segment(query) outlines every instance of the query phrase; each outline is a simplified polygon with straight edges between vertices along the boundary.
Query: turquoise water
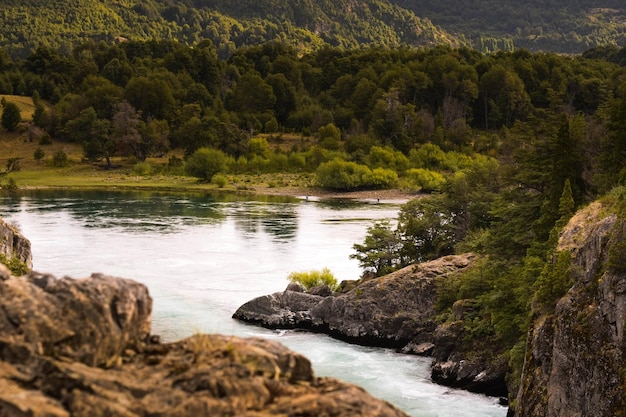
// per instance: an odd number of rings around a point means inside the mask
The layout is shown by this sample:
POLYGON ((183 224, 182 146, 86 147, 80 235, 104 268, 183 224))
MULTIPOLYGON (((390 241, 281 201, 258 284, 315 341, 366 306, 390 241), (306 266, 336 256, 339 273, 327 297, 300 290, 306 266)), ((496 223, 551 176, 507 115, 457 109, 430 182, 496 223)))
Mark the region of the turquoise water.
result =
POLYGON ((17 225, 32 242, 34 270, 59 276, 84 277, 97 272, 134 279, 147 285, 154 299, 152 331, 168 341, 180 339, 196 332, 225 334, 243 337, 260 336, 276 340, 310 358, 317 375, 334 377, 360 385, 377 397, 387 400, 415 417, 438 416, 496 417, 506 415, 506 408, 499 406, 496 399, 439 386, 429 381, 429 359, 398 354, 391 350, 363 347, 344 343, 323 335, 292 331, 272 331, 244 324, 230 318, 239 305, 257 296, 284 290, 289 272, 329 268, 339 280, 358 278, 361 272, 357 262, 349 258, 353 244, 362 242, 368 225, 379 219, 396 219, 399 202, 333 202, 286 198, 245 198, 222 195, 157 194, 134 192, 40 192, 1 200, 0 216, 17 225))

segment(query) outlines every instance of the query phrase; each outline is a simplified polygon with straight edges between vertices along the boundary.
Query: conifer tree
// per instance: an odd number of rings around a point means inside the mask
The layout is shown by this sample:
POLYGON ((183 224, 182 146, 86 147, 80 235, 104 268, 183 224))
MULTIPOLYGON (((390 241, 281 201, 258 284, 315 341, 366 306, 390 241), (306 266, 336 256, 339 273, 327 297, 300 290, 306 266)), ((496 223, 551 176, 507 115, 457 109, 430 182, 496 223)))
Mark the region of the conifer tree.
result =
POLYGON ((12 102, 6 101, 3 106, 3 110, 1 118, 1 122, 2 126, 9 131, 14 131, 17 127, 21 120, 21 113, 17 105, 12 102))

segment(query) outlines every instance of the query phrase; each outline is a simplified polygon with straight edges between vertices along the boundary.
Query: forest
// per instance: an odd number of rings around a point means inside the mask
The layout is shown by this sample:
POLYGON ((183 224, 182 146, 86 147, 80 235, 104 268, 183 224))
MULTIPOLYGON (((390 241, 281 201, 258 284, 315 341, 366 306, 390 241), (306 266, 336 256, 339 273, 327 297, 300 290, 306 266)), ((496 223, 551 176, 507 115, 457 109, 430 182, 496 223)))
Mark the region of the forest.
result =
POLYGON ((239 47, 272 42, 287 43, 305 52, 318 49, 324 45, 346 48, 357 48, 363 45, 373 45, 389 47, 446 44, 459 46, 461 41, 433 24, 428 19, 418 17, 412 12, 384 0, 328 1, 243 0, 236 2, 216 0, 114 0, 32 1, 0 0, 0 24, 4 29, 0 34, 0 45, 13 57, 24 58, 39 46, 47 46, 68 53, 82 43, 93 40, 110 42, 122 39, 145 41, 160 39, 173 39, 183 44, 193 45, 204 39, 209 39, 216 46, 219 58, 227 58, 239 47))
MULTIPOLYGON (((521 50, 488 54, 464 47, 342 49, 328 46, 307 53, 281 42, 237 48, 227 59, 219 58, 218 48, 207 39, 190 47, 175 41, 85 42, 67 53, 43 45, 24 58, 12 58, 6 50, 0 50, 0 94, 32 97, 36 109, 27 136, 44 148, 53 141, 82 144, 85 160, 114 169, 110 158, 123 157, 140 164, 152 157, 164 157, 171 149, 180 149, 185 158, 170 156, 166 169, 182 170, 205 181, 223 181, 227 173, 305 172, 314 175, 319 186, 334 190, 401 188, 420 191, 423 196, 402 206, 397 226, 382 222, 369 227, 365 241, 355 244, 355 257, 370 274, 380 275, 409 264, 467 250, 482 255, 478 266, 444 290, 439 301, 442 321, 449 320, 452 304, 459 299, 474 300, 474 313, 465 317, 467 351, 508 357, 512 381, 517 381, 523 358, 526 332, 531 312, 549 310, 568 287, 568 258, 555 252, 557 233, 577 209, 604 195, 619 193, 626 180, 626 49, 598 47, 575 57, 521 50)), ((2 125, 5 130, 20 129, 19 114, 9 100, 2 100, 2 125)))
POLYGON ((469 1, 445 0, 435 2, 424 0, 391 0, 391 2, 414 12, 416 15, 429 18, 433 23, 451 33, 464 38, 471 46, 485 52, 523 48, 533 51, 548 51, 577 54, 597 46, 624 46, 626 42, 626 11, 623 0, 533 0, 522 2, 511 0, 473 0, 469 1))
POLYGON ((606 0, 526 1, 522 7, 515 1, 474 0, 470 1, 444 0, 435 2, 420 0, 296 0, 243 0, 236 2, 217 0, 113 0, 32 1, 0 0, 0 24, 4 29, 0 34, 0 45, 14 58, 24 58, 39 46, 48 46, 68 53, 77 46, 89 40, 110 42, 117 39, 144 41, 159 39, 174 39, 188 46, 208 38, 216 47, 220 58, 227 59, 237 48, 271 42, 287 43, 305 53, 317 50, 326 45, 347 49, 376 46, 383 47, 408 47, 446 45, 454 47, 466 46, 487 53, 523 48, 527 50, 577 54, 596 47, 620 47, 626 45, 626 11, 621 0, 606 0))

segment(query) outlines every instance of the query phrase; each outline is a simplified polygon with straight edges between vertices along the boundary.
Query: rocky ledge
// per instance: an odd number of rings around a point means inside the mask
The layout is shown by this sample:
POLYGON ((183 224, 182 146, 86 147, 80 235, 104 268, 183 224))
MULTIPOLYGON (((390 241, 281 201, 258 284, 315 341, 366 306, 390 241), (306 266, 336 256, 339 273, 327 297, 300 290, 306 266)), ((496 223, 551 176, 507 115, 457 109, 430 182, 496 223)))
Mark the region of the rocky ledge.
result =
MULTIPOLYGON (((292 329, 296 328, 325 333, 342 340, 363 345, 395 348, 407 353, 434 356, 432 380, 442 384, 503 397, 507 395, 505 379, 507 364, 505 359, 481 358, 468 359, 457 347, 465 334, 461 321, 438 325, 436 306, 438 281, 443 280, 470 267, 477 257, 473 253, 444 257, 433 261, 407 267, 382 277, 359 280, 349 291, 333 294, 327 289, 315 288, 308 292, 298 285, 290 284, 285 291, 259 297, 241 306, 232 317, 237 319, 270 328, 292 329)), ((462 316, 465 307, 458 306, 458 315, 462 316)))
POLYGON ((98 415, 133 416, 194 416, 198 415, 243 416, 356 416, 405 416, 402 412, 385 402, 375 399, 358 387, 329 378, 316 378, 308 360, 277 343, 260 339, 243 339, 218 335, 197 335, 175 343, 163 344, 150 334, 151 300, 146 287, 133 281, 97 274, 85 279, 58 278, 35 273, 15 278, 0 264, 0 416, 94 416, 98 415))

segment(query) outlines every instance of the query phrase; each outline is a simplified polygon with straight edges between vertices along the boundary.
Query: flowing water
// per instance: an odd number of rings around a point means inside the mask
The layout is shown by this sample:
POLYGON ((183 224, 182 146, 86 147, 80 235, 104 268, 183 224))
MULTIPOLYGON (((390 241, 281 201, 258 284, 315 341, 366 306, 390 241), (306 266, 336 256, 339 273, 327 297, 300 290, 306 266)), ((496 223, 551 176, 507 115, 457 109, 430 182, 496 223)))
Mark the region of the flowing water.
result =
POLYGON ((17 225, 32 244, 34 269, 59 276, 86 277, 95 272, 135 279, 147 285, 154 300, 152 330, 166 341, 173 341, 197 332, 218 333, 243 337, 260 336, 276 340, 311 359, 317 376, 331 376, 362 386, 375 396, 387 400, 414 417, 439 416, 493 417, 506 415, 506 408, 498 405, 496 399, 439 386, 429 381, 429 359, 399 354, 391 350, 357 346, 338 341, 323 335, 292 331, 271 331, 242 323, 230 318, 239 305, 257 296, 284 290, 289 272, 329 268, 339 280, 359 278, 361 271, 356 260, 349 259, 353 244, 362 242, 368 226, 375 220, 395 220, 400 202, 336 201, 267 197, 244 198, 226 194, 210 195, 165 194, 141 192, 105 192, 33 191, 19 196, 0 198, 0 216, 17 225))

